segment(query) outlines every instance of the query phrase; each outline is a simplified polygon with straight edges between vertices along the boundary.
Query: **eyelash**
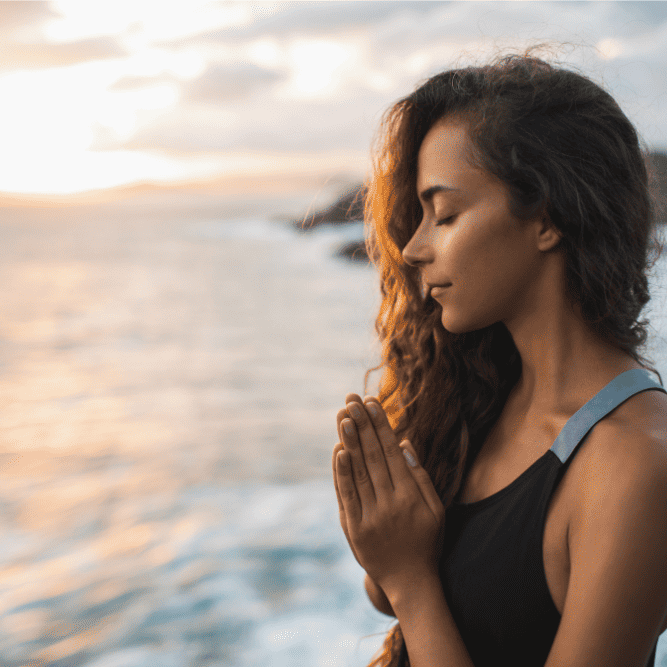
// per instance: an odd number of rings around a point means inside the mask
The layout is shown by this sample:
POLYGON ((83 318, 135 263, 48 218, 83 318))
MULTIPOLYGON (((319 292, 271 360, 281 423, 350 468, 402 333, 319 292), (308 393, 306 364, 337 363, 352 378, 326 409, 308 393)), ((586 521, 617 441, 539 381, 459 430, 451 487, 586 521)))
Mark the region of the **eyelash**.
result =
POLYGON ((453 215, 446 218, 437 221, 436 226, 438 226, 452 220, 455 216, 453 215))

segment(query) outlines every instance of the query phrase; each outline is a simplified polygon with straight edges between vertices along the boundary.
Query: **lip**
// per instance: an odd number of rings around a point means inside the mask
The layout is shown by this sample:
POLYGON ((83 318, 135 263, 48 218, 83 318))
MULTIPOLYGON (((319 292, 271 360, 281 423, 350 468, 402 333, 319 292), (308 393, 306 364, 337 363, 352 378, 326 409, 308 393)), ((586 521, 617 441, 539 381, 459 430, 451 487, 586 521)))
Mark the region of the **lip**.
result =
POLYGON ((439 296, 445 292, 445 290, 452 284, 448 284, 450 285, 434 286, 432 287, 430 291, 431 297, 435 297, 439 296))

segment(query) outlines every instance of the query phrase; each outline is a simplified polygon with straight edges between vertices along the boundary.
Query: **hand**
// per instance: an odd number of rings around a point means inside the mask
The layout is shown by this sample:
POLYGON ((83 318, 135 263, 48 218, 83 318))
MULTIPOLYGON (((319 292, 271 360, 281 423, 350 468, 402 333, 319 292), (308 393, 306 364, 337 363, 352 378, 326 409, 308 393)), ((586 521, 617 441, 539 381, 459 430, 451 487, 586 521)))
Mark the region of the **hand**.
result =
POLYGON ((418 576, 437 574, 444 533, 444 507, 426 471, 417 463, 416 467, 409 466, 403 455, 403 449, 409 451, 416 461, 416 454, 407 441, 399 445, 386 416, 377 399, 366 397, 366 405, 372 403, 378 407, 378 417, 371 417, 356 395, 347 395, 355 399, 348 402, 346 410, 338 413, 338 424, 342 442, 335 445, 333 459, 334 477, 342 526, 356 559, 377 585, 386 591, 391 582, 407 575, 418 576), (362 416, 350 422, 355 426, 354 435, 348 436, 342 427, 351 404, 357 404, 362 416))

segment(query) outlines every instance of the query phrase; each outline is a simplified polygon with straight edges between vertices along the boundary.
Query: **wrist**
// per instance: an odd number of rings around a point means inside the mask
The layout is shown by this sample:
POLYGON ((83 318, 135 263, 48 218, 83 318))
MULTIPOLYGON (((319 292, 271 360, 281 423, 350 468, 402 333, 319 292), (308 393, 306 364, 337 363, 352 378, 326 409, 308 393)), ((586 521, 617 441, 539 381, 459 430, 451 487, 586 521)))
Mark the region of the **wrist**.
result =
POLYGON ((425 592, 435 590, 441 592, 442 588, 440 577, 438 572, 413 569, 392 577, 389 581, 383 582, 381 587, 386 597, 394 610, 403 605, 413 598, 418 598, 425 592))
POLYGON ((395 616, 393 609, 383 590, 378 586, 370 576, 366 573, 364 583, 365 589, 370 601, 377 610, 389 616, 395 616))

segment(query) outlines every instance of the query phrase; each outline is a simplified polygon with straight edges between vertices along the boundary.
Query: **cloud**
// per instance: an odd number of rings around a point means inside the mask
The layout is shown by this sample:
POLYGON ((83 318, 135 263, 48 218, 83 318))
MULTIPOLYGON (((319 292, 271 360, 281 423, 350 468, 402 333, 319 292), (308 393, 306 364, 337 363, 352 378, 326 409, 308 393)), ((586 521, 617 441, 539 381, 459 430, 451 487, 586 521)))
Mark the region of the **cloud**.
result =
POLYGON ((126 76, 119 79, 107 89, 112 92, 121 91, 134 91, 157 85, 178 83, 178 79, 172 75, 167 73, 163 73, 157 76, 126 76))
POLYGON ((125 56, 126 52, 113 37, 109 36, 66 42, 53 42, 45 39, 43 28, 45 23, 62 17, 53 10, 47 2, 2 2, 0 4, 0 70, 32 69, 65 66, 85 62, 125 56))
POLYGON ((251 99, 239 99, 224 105, 184 103, 139 128, 122 147, 130 149, 156 149, 186 152, 245 150, 252 151, 312 151, 336 149, 358 151, 369 151, 371 138, 385 101, 375 93, 359 89, 351 92, 354 104, 346 97, 328 102, 324 105, 315 103, 295 103, 289 100, 277 100, 269 96, 256 96, 251 99))
POLYGON ((388 2, 350 1, 340 2, 305 1, 272 3, 268 11, 260 4, 252 8, 253 19, 251 23, 203 32, 183 40, 178 40, 177 44, 206 41, 225 43, 233 41, 254 39, 267 34, 277 37, 306 33, 311 36, 335 33, 350 29, 362 29, 375 25, 393 15, 409 12, 423 16, 456 2, 421 1, 392 1, 388 2))
POLYGON ((286 75, 245 62, 210 64, 201 75, 193 80, 184 82, 172 74, 164 72, 156 76, 124 76, 107 89, 113 92, 134 91, 162 84, 175 85, 179 88, 179 98, 187 107, 187 103, 223 105, 239 100, 248 99, 256 90, 265 91, 273 84, 284 79, 286 75))
MULTIPOLYGON (((624 67, 626 56, 631 61, 640 42, 655 52, 641 56, 642 63, 662 62, 659 45, 666 39, 644 40, 644 36, 655 31, 660 12, 651 15, 654 22, 647 22, 647 10, 630 3, 549 3, 410 3, 303 2, 281 3, 271 16, 257 18, 252 25, 208 33, 208 39, 220 39, 225 61, 213 62, 200 78, 182 85, 181 105, 137 130, 127 147, 140 148, 158 147, 185 151, 226 150, 325 150, 338 147, 353 150, 368 149, 382 112, 396 99, 411 92, 419 82, 437 71, 465 64, 464 53, 481 60, 509 44, 522 49, 533 43, 552 40, 553 56, 579 67, 598 80, 614 81, 614 68, 624 67), (294 83, 299 73, 300 62, 292 52, 300 31, 308 29, 304 36, 314 41, 326 39, 346 46, 354 56, 337 69, 331 86, 318 97, 299 96, 294 83), (270 37, 275 57, 268 58, 266 69, 259 60, 252 64, 252 48, 259 36, 270 37), (618 61, 607 62, 594 48, 605 39, 619 40, 624 53, 618 61), (335 37, 337 30, 353 24, 360 30, 335 37), (239 40, 228 45, 221 42, 233 32, 239 40)), ((642 78, 633 77, 640 98, 639 109, 630 107, 631 115, 646 124, 647 99, 638 88, 656 90, 656 82, 649 83, 647 71, 642 78)), ((315 74, 322 64, 312 58, 315 74)))
POLYGON ((195 102, 212 103, 225 103, 248 96, 257 90, 265 90, 278 81, 282 80, 284 76, 272 70, 267 69, 248 63, 241 62, 228 64, 216 64, 209 66, 201 76, 183 87, 182 99, 195 102))
POLYGON ((554 50, 544 54, 567 63, 606 85, 651 145, 660 144, 659 129, 666 126, 660 103, 665 97, 667 85, 659 78, 667 42, 667 11, 651 13, 630 3, 475 3, 385 3, 281 3, 271 16, 257 18, 251 25, 207 34, 209 39, 221 39, 217 46, 206 45, 209 66, 198 78, 185 82, 163 74, 155 77, 127 76, 116 83, 112 90, 135 90, 163 82, 179 86, 179 104, 147 119, 140 118, 131 138, 97 137, 100 147, 121 142, 124 148, 173 151, 185 153, 216 152, 325 151, 335 149, 367 152, 383 111, 434 72, 466 64, 467 57, 484 61, 489 55, 510 45, 521 50, 534 43, 551 40, 554 50), (309 40, 313 43, 337 43, 352 55, 333 72, 330 86, 314 96, 300 95, 296 85, 304 61, 312 65, 315 77, 323 66, 316 57, 300 57, 294 49, 295 44, 309 40), (612 56, 600 46, 612 43, 618 47, 612 56), (337 34, 338 30, 353 23, 358 30, 337 34), (233 32, 237 36, 228 43, 222 37, 233 32))
POLYGON ((34 86, 34 104, 14 104, 16 117, 26 122, 25 137, 32 137, 30 127, 58 126, 51 136, 62 137, 60 115, 55 123, 51 99, 63 99, 57 108, 65 122, 76 108, 80 113, 70 129, 73 137, 94 152, 130 148, 174 154, 203 154, 216 156, 326 154, 334 150, 367 155, 383 111, 434 73, 549 40, 554 48, 538 54, 553 58, 605 85, 650 145, 664 145, 667 125, 667 81, 663 75, 667 46, 667 3, 597 2, 378 2, 267 2, 206 4, 208 13, 198 14, 184 3, 182 13, 146 15, 145 23, 125 21, 133 12, 115 14, 110 5, 108 22, 90 2, 46 28, 55 15, 46 3, 0 3, 0 69, 34 68, 15 77, 2 77, 5 91, 14 79, 46 77, 44 83, 34 86), (87 67, 61 69, 66 90, 56 83, 59 70, 39 71, 34 69, 100 60, 87 67))
POLYGON ((5 44, 0 52, 0 69, 28 69, 66 66, 86 62, 126 56, 127 52, 112 38, 108 37, 89 39, 66 43, 26 43, 12 42, 5 44))
POLYGON ((11 39, 20 39, 30 35, 34 38, 38 30, 44 22, 61 16, 51 9, 48 2, 34 1, 29 2, 19 1, 0 2, 0 37, 4 41, 11 39))

